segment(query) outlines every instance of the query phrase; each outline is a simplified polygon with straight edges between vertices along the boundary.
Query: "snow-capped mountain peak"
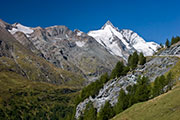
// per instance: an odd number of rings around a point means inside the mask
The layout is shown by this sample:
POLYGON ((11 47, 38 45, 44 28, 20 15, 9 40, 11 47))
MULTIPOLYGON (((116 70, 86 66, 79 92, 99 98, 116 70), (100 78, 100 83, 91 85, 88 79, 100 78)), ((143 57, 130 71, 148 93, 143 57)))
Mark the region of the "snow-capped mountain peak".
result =
POLYGON ((126 60, 127 60, 128 56, 135 51, 142 52, 143 52, 145 56, 151 56, 156 51, 159 46, 158 44, 150 42, 150 43, 145 41, 145 40, 136 33, 131 30, 125 29, 119 30, 118 28, 114 27, 112 23, 109 21, 107 21, 100 30, 91 31, 87 34, 90 36, 94 37, 96 41, 106 48, 111 54, 122 57, 126 60))
POLYGON ((105 29, 107 27, 111 27, 115 29, 118 29, 116 28, 115 28, 113 24, 108 20, 101 28, 101 30, 105 29))

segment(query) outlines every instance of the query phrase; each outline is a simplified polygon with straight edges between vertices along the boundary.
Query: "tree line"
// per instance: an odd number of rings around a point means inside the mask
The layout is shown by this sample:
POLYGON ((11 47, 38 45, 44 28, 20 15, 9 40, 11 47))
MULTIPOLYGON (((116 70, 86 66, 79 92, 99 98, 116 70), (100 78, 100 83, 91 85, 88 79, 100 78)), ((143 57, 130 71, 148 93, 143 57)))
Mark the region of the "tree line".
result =
POLYGON ((109 80, 117 78, 121 76, 125 76, 129 71, 134 70, 137 66, 138 65, 144 65, 146 62, 146 57, 144 57, 143 53, 137 54, 139 53, 135 52, 133 54, 129 56, 128 60, 128 64, 126 65, 121 61, 117 62, 116 66, 115 67, 112 71, 110 75, 108 75, 108 73, 103 74, 99 79, 94 82, 91 83, 87 86, 82 89, 80 94, 76 99, 76 104, 78 104, 82 101, 89 97, 90 96, 94 97, 93 98, 98 94, 100 89, 103 88, 104 84, 108 82, 109 80))
POLYGON ((126 89, 126 91, 123 89, 120 90, 119 94, 118 101, 115 106, 113 106, 107 101, 105 104, 97 114, 97 109, 93 107, 93 103, 91 102, 89 102, 85 110, 83 115, 80 118, 80 120, 107 120, 118 114, 128 108, 132 106, 133 104, 146 101, 166 92, 171 89, 173 84, 171 72, 166 77, 163 75, 157 77, 153 83, 153 85, 150 81, 148 77, 143 76, 139 76, 137 82, 137 84, 131 85, 129 85, 126 89))
MULTIPOLYGON (((90 96, 94 97, 93 98, 98 94, 100 89, 103 88, 104 84, 108 82, 109 80, 114 79, 119 77, 124 76, 130 71, 134 70, 138 65, 144 65, 146 62, 146 57, 144 57, 143 53, 137 54, 139 53, 135 52, 133 54, 129 56, 127 65, 123 65, 125 64, 121 61, 117 62, 116 66, 115 66, 110 75, 108 75, 108 73, 103 74, 99 79, 94 82, 91 83, 87 86, 82 89, 79 96, 77 97, 75 101, 76 101, 76 105, 77 105, 84 100, 90 96)), ((92 109, 92 104, 90 104, 88 108, 87 110, 92 109)), ((105 109, 108 106, 110 106, 109 103, 106 103, 105 105, 105 109)), ((110 116, 114 116, 112 115, 107 115, 110 116)), ((101 112, 99 113, 103 113, 105 112, 101 112)), ((94 111, 96 110, 92 110, 94 111)), ((96 112, 92 112, 94 113, 96 112)))
POLYGON ((180 37, 178 36, 174 37, 171 38, 171 43, 167 38, 165 45, 168 49, 171 45, 172 45, 180 41, 180 37))

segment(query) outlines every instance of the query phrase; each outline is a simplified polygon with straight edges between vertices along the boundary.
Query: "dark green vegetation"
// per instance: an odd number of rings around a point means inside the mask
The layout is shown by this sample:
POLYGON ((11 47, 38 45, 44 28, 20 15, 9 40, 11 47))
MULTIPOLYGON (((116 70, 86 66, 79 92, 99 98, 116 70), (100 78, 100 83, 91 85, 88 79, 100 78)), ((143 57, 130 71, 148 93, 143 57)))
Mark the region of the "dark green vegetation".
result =
MULTIPOLYGON (((175 79, 174 75, 171 71, 177 70, 178 69, 177 66, 174 66, 167 74, 157 77, 153 83, 150 82, 148 78, 143 76, 144 77, 139 76, 139 77, 136 84, 132 86, 131 85, 126 88, 127 92, 127 93, 122 89, 120 90, 119 95, 118 101, 116 105, 112 107, 110 103, 107 101, 105 105, 101 109, 99 113, 97 115, 97 120, 107 119, 107 120, 120 113, 124 111, 128 108, 137 103, 144 102, 154 98, 172 89, 172 85, 173 86, 175 81, 173 80, 175 79), (112 112, 107 112, 107 111, 111 111, 112 112)), ((116 65, 120 66, 122 66, 118 68, 125 68, 125 66, 123 64, 119 63, 116 65)), ((116 74, 121 76, 124 74, 120 74, 120 73, 123 73, 123 70, 118 70, 121 72, 116 74)), ((83 114, 86 114, 86 110, 85 113, 83 114)), ((117 67, 116 69, 119 67, 115 66, 117 67)), ((86 117, 83 118, 86 119, 86 117)), ((94 116, 94 114, 92 115, 93 116, 94 116)), ((138 61, 137 63, 139 63, 138 61)), ((91 115, 90 113, 89 114, 91 115)))
POLYGON ((171 89, 173 85, 173 82, 172 77, 170 72, 166 77, 163 75, 159 77, 157 77, 154 83, 155 84, 151 84, 148 78, 146 77, 139 77, 136 84, 132 86, 128 86, 126 89, 128 92, 128 94, 125 93, 124 90, 121 90, 119 94, 119 97, 117 105, 115 107, 116 114, 117 114, 123 111, 129 107, 136 103, 143 102, 153 98, 162 94, 165 92, 166 92, 171 89))
POLYGON ((155 97, 159 95, 164 93, 166 91, 170 90, 172 88, 174 80, 173 82, 172 77, 171 72, 170 71, 167 76, 167 77, 166 79, 164 75, 163 75, 159 77, 156 78, 154 82, 154 86, 152 90, 152 96, 155 97), (163 87, 167 86, 166 87, 166 88, 163 87))
POLYGON ((100 111, 97 119, 100 120, 107 120, 111 118, 115 115, 114 112, 113 108, 109 102, 106 102, 103 108, 102 107, 100 111))
POLYGON ((0 75, 0 109, 1 113, 0 118, 2 120, 12 119, 10 120, 25 119, 49 119, 47 118, 56 119, 63 119, 67 117, 67 115, 71 113, 74 105, 73 99, 72 98, 77 94, 76 91, 78 90, 65 87, 64 87, 52 85, 45 83, 35 82, 31 82, 27 80, 21 76, 12 72, 1 72, 0 75))
POLYGON ((179 120, 180 118, 180 101, 179 103, 180 97, 180 83, 177 83, 176 87, 175 85, 175 88, 168 92, 152 99, 146 102, 142 102, 134 105, 123 112, 114 117, 112 120, 147 120, 145 119, 152 120, 179 120))
POLYGON ((138 56, 137 52, 134 52, 132 56, 131 54, 128 59, 128 64, 126 67, 123 62, 119 61, 116 65, 115 67, 112 71, 110 75, 110 76, 106 73, 101 76, 100 79, 99 79, 94 82, 93 82, 87 86, 83 88, 80 95, 77 99, 77 104, 82 101, 89 97, 90 96, 94 97, 93 98, 97 95, 99 91, 103 86, 105 83, 112 79, 117 78, 121 76, 125 76, 130 70, 131 69, 133 70, 134 69, 138 66, 136 65, 144 65, 146 63, 146 59, 142 53, 141 52, 138 56))
POLYGON ((139 64, 140 65, 144 65, 146 63, 146 59, 143 54, 144 53, 140 53, 138 56, 137 52, 134 52, 133 54, 129 56, 128 61, 128 65, 130 69, 134 70, 137 66, 139 64))
POLYGON ((97 80, 94 82, 93 82, 87 86, 82 89, 80 96, 80 101, 84 101, 83 100, 90 96, 95 97, 97 95, 99 91, 103 86, 109 79, 109 77, 107 73, 105 73, 105 74, 101 76, 99 80, 97 80))
POLYGON ((142 120, 146 119, 155 120, 179 120, 180 118, 179 113, 180 115, 180 101, 179 103, 180 97, 180 82, 175 82, 179 79, 180 75, 180 61, 178 61, 174 67, 167 73, 164 75, 160 76, 155 79, 154 83, 151 84, 151 93, 150 98, 152 98, 152 99, 146 102, 143 102, 135 104, 131 107, 117 115, 112 119, 114 120, 126 120, 124 119, 131 120, 142 120), (174 89, 172 89, 172 87, 175 83, 174 89), (161 94, 165 92, 168 92, 164 94, 161 94), (164 88, 166 89, 161 89, 164 88))
POLYGON ((111 118, 115 115, 114 109, 113 108, 109 102, 106 102, 102 109, 98 112, 100 113, 97 113, 97 111, 93 106, 91 102, 88 103, 83 115, 81 116, 80 116, 79 120, 107 120, 111 118))
POLYGON ((127 74, 128 71, 129 73, 130 68, 129 70, 129 66, 126 66, 123 64, 124 63, 119 61, 116 65, 114 69, 112 71, 110 77, 110 79, 119 78, 117 77, 123 76, 127 74))
MULTIPOLYGON (((128 65, 126 66, 120 61, 117 63, 115 67, 112 71, 110 76, 109 77, 107 73, 101 76, 100 79, 93 82, 84 88, 83 88, 79 97, 77 97, 77 101, 76 99, 77 104, 84 100, 90 96, 94 97, 93 98, 98 94, 99 90, 103 87, 105 83, 112 79, 117 78, 123 76, 125 76, 130 70, 131 68, 132 70, 134 69, 138 66, 136 65, 143 65, 146 63, 146 59, 142 53, 141 52, 138 56, 137 52, 134 52, 133 55, 130 55, 128 61, 128 65)), ((102 108, 97 116, 97 119, 100 120, 105 120, 111 118, 116 114, 124 110, 133 104, 140 101, 145 101, 143 97, 146 96, 146 98, 145 100, 147 100, 149 96, 148 97, 150 91, 149 89, 149 85, 148 78, 143 77, 141 82, 140 77, 139 84, 143 84, 142 85, 143 87, 138 86, 138 87, 134 85, 135 86, 129 86, 129 95, 126 95, 124 91, 122 89, 120 93, 120 98, 124 98, 124 100, 119 100, 118 104, 113 108, 109 102, 107 102, 103 108, 102 108), (132 98, 130 98, 130 103, 129 105, 128 98, 121 96, 129 96, 127 97, 133 96, 135 90, 139 91, 140 93, 139 93, 136 92, 136 101, 133 101, 134 97, 132 98), (127 105, 125 105, 123 101, 127 102, 127 105), (144 96, 141 96, 141 94, 144 94, 144 96), (141 99, 140 97, 142 97, 142 100, 141 99), (146 86, 143 85, 146 84, 146 86), (147 87, 147 89, 144 88, 147 87), (143 93, 141 93, 141 92, 145 92, 143 93), (144 91, 147 90, 146 92, 144 91), (107 112, 110 111, 112 112, 107 112), (130 88, 131 87, 133 88, 130 88)), ((86 112, 88 110, 85 110, 84 116, 83 114, 81 117, 81 119, 88 119, 85 117, 87 113, 86 112)), ((94 113, 93 115, 90 116, 94 116, 94 113)))
MULTIPOLYGON (((94 120, 96 120, 95 118, 98 120, 107 120, 118 114, 122 112, 136 103, 143 102, 153 98, 162 94, 166 92, 172 88, 173 83, 171 73, 169 73, 166 78, 164 75, 157 77, 154 83, 155 84, 151 84, 148 78, 143 76, 144 77, 139 76, 139 77, 136 84, 132 86, 131 85, 126 88, 126 89, 128 92, 129 93, 124 93, 126 92, 122 89, 120 90, 117 104, 113 107, 111 105, 108 101, 105 103, 104 107, 102 107, 100 111, 97 115, 97 117, 95 117, 96 114, 96 112, 95 112, 90 113, 89 111, 85 110, 83 117, 80 118, 87 119, 90 117, 88 117, 86 118, 87 111, 89 116, 93 116, 94 120)), ((91 109, 92 109, 95 111, 96 111, 95 109, 91 104, 91 109)))
POLYGON ((92 102, 89 102, 87 105, 85 110, 85 114, 80 117, 80 120, 96 120, 97 118, 97 111, 93 106, 92 102))
POLYGON ((165 44, 168 49, 170 47, 170 43, 168 39, 167 39, 165 44))
POLYGON ((145 101, 149 99, 150 97, 150 91, 151 91, 150 87, 150 83, 148 78, 146 77, 139 77, 137 81, 137 84, 136 84, 132 86, 128 86, 127 89, 128 93, 126 94, 124 90, 122 88, 119 94, 118 102, 117 103, 114 107, 115 113, 117 114, 123 111, 129 107, 136 103, 145 101))
POLYGON ((167 39, 165 44, 168 49, 171 45, 172 45, 180 41, 180 37, 178 36, 174 37, 172 37, 171 42, 167 39))
POLYGON ((174 37, 172 37, 171 41, 171 45, 172 45, 180 41, 180 37, 178 36, 174 37))

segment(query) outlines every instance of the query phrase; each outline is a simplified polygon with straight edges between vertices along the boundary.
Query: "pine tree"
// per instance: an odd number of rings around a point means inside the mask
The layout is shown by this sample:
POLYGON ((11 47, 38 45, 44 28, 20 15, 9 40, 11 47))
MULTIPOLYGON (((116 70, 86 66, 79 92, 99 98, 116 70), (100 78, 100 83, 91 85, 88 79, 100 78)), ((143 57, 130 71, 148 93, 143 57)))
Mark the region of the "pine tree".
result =
POLYGON ((83 120, 96 120, 97 118, 97 111, 93 106, 92 102, 91 102, 87 104, 86 107, 85 111, 84 112, 83 120))
POLYGON ((139 60, 139 56, 138 56, 137 52, 134 52, 132 56, 131 54, 128 58, 128 65, 132 70, 136 68, 139 60))
POLYGON ((119 61, 116 65, 114 69, 113 69, 111 73, 111 77, 112 79, 118 77, 122 76, 123 74, 124 76, 123 71, 125 66, 124 66, 123 62, 119 61))
POLYGON ((143 53, 140 53, 139 58, 139 63, 140 65, 144 65, 146 62, 146 57, 144 57, 143 53))
POLYGON ((159 77, 156 77, 155 82, 154 80, 154 85, 152 90, 152 94, 154 98, 155 97, 159 95, 160 95, 160 91, 159 88, 160 84, 159 81, 159 77))
POLYGON ((132 55, 129 55, 128 60, 128 66, 131 66, 132 62, 132 55))
POLYGON ((122 89, 121 89, 119 94, 118 101, 114 108, 114 109, 116 113, 117 114, 121 112, 127 108, 128 108, 128 99, 126 94, 124 90, 122 89))
POLYGON ((136 68, 139 60, 139 56, 138 56, 137 52, 134 52, 132 58, 132 63, 131 68, 134 69, 136 68))
POLYGON ((137 87, 136 83, 135 85, 131 86, 131 85, 126 88, 127 92, 128 90, 127 98, 129 99, 128 102, 128 107, 129 107, 136 103, 135 96, 136 91, 137 87))
POLYGON ((161 48, 163 48, 164 47, 162 43, 160 43, 161 48))
POLYGON ((103 84, 107 82, 109 80, 109 76, 108 73, 104 73, 106 74, 101 75, 100 80, 103 84))
POLYGON ((170 47, 170 43, 168 39, 167 39, 165 44, 168 49, 170 47))
POLYGON ((172 45, 180 41, 180 37, 178 36, 174 37, 172 37, 171 41, 171 45, 172 45))
POLYGON ((115 113, 112 106, 111 105, 108 101, 107 101, 104 106, 103 109, 102 107, 99 113, 98 120, 108 120, 114 116, 115 114, 115 113))
POLYGON ((166 84, 164 83, 166 83, 166 79, 164 75, 161 75, 159 78, 159 90, 160 94, 159 95, 163 93, 164 93, 163 89, 166 84))
POLYGON ((150 87, 149 83, 149 79, 148 78, 143 76, 141 79, 141 76, 140 76, 137 81, 137 88, 135 94, 136 103, 137 102, 142 102, 148 100, 150 96, 150 90, 149 87, 150 89, 149 85, 150 87))
POLYGON ((152 89, 153 93, 153 97, 155 97, 163 93, 164 93, 163 89, 166 84, 166 79, 164 75, 160 75, 162 76, 156 78, 154 82, 154 85, 152 89))
POLYGON ((171 90, 173 85, 172 74, 173 73, 169 72, 166 78, 166 85, 168 86, 167 90, 171 90))

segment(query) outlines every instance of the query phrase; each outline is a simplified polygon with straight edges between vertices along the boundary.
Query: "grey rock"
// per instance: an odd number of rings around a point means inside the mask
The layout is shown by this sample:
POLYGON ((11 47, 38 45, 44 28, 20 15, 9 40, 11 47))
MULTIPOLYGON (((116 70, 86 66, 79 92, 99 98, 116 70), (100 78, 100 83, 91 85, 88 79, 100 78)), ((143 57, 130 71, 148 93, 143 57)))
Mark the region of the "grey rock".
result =
POLYGON ((150 60, 144 65, 143 66, 139 66, 135 71, 127 74, 126 76, 110 80, 104 86, 99 92, 99 93, 95 98, 91 98, 91 96, 87 99, 79 104, 76 109, 76 118, 77 118, 82 114, 86 107, 86 104, 90 101, 92 101, 95 108, 99 111, 106 101, 109 101, 112 106, 113 106, 117 103, 120 89, 124 89, 126 93, 127 92, 126 89, 127 86, 135 84, 139 76, 147 76, 150 80, 152 83, 155 79, 155 78, 161 75, 162 75, 170 70, 172 66, 174 66, 178 60, 178 58, 176 57, 168 58, 170 57, 155 57, 150 60))
POLYGON ((93 81, 99 77, 102 74, 106 72, 110 72, 117 62, 117 61, 122 59, 112 55, 92 38, 85 33, 81 32, 81 34, 78 33, 81 31, 77 30, 73 31, 69 30, 66 26, 51 26, 53 27, 48 27, 44 29, 42 28, 34 28, 34 31, 29 38, 30 40, 38 50, 40 50, 43 55, 44 55, 45 59, 57 66, 63 69, 84 75, 85 78, 89 81, 93 81))

